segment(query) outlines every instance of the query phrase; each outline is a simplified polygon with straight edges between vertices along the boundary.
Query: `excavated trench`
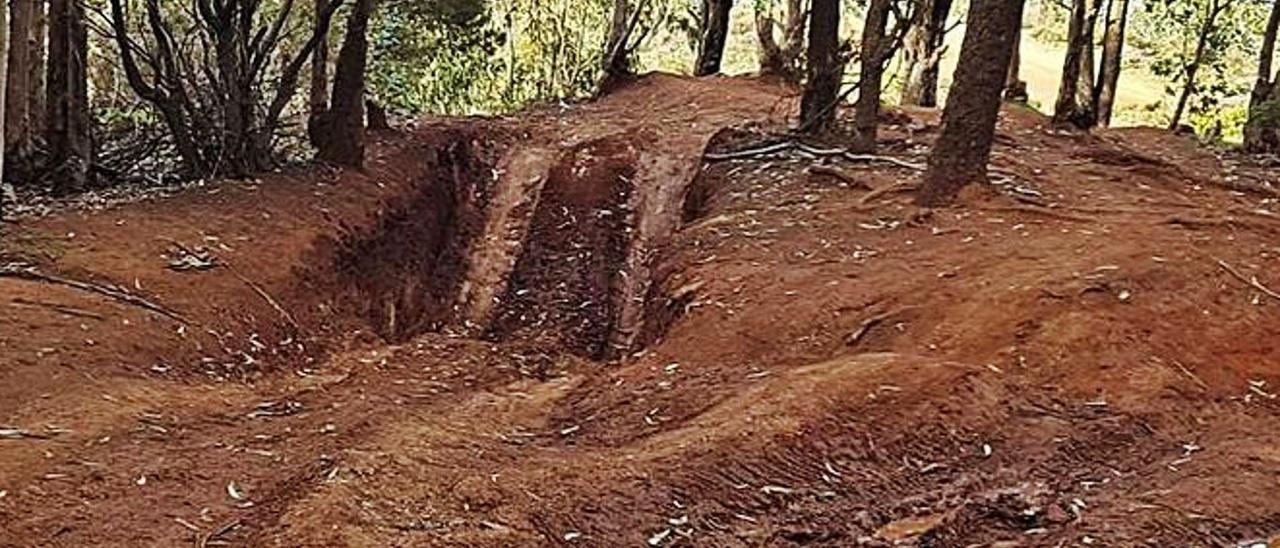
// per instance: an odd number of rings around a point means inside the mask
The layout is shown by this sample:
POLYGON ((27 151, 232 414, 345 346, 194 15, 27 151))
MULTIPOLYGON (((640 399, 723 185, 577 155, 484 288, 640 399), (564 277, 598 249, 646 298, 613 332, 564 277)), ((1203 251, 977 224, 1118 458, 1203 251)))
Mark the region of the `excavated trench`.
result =
POLYGON ((488 191, 487 184, 491 161, 470 136, 460 132, 429 151, 425 159, 430 176, 416 185, 410 195, 389 204, 371 227, 348 227, 344 236, 337 242, 328 267, 336 291, 334 306, 339 314, 358 318, 383 339, 394 342, 443 328, 452 317, 454 297, 464 278, 469 244, 482 229, 488 191))
POLYGON ((609 355, 608 345, 617 326, 619 310, 614 297, 620 289, 621 278, 633 274, 625 271, 627 250, 633 241, 635 220, 629 207, 638 152, 631 142, 614 139, 586 142, 567 151, 545 177, 520 253, 487 326, 486 337, 501 340, 514 338, 555 339, 550 343, 596 359, 609 355))
POLYGON ((334 291, 333 306, 340 316, 355 318, 387 342, 402 341, 423 333, 448 330, 495 341, 522 340, 569 351, 592 359, 608 359, 633 351, 659 338, 669 323, 669 299, 652 279, 660 269, 656 248, 678 227, 688 182, 663 179, 665 163, 646 151, 656 137, 645 132, 622 132, 584 140, 563 149, 530 146, 482 147, 466 132, 441 141, 426 157, 430 174, 405 196, 391 202, 371 226, 348 228, 335 245, 326 269, 334 291), (659 322, 650 321, 649 312, 658 312, 659 322))

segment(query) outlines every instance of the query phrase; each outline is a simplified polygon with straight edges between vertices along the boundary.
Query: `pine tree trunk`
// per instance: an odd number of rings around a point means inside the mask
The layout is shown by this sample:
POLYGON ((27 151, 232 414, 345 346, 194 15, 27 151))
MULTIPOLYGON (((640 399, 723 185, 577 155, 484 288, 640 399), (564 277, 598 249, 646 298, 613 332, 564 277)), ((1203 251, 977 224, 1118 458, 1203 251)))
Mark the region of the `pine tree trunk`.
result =
POLYGON ((838 58, 838 39, 840 12, 840 0, 813 0, 809 28, 809 42, 807 60, 807 80, 801 103, 801 129, 810 133, 822 133, 831 129, 835 120, 837 96, 842 79, 842 65, 838 58))
POLYGON ((885 35, 891 0, 870 0, 866 13, 861 43, 861 64, 859 76, 859 96, 854 106, 854 134, 850 150, 860 153, 869 153, 875 150, 876 144, 878 120, 881 98, 885 51, 889 46, 885 35))
POLYGON ((320 32, 322 37, 312 55, 308 107, 308 134, 310 143, 314 146, 319 142, 318 132, 323 114, 328 108, 328 95, 329 91, 328 72, 329 43, 328 22, 323 20, 323 14, 329 0, 315 0, 314 6, 315 12, 315 18, 313 32, 320 32))
POLYGON ((704 28, 694 72, 695 76, 706 76, 720 72, 725 47, 729 30, 729 23, 732 0, 703 0, 704 28))
POLYGON ((985 180, 990 153, 1014 40, 1021 20, 1024 0, 972 0, 966 32, 953 84, 942 117, 942 129, 930 155, 917 201, 921 206, 934 207, 951 202, 964 185, 985 180))
POLYGON ((929 107, 937 107, 937 96, 941 59, 949 12, 952 4, 952 0, 927 0, 920 8, 922 12, 916 23, 909 31, 904 40, 904 58, 906 76, 901 100, 902 104, 929 107))
POLYGON ((49 46, 48 59, 58 61, 47 63, 46 90, 47 94, 46 139, 49 149, 47 170, 52 174, 54 193, 67 194, 83 191, 88 185, 92 155, 87 96, 87 32, 82 4, 75 0, 51 0, 49 6, 49 46))
POLYGON ((336 164, 358 167, 363 164, 365 141, 365 125, 364 106, 365 74, 368 52, 367 26, 373 9, 373 0, 358 0, 348 18, 344 39, 336 62, 332 93, 329 108, 324 117, 323 130, 317 152, 318 159, 336 164))
POLYGON ((1127 24, 1128 0, 1109 0, 1107 17, 1103 40, 1099 77, 1095 92, 1096 122, 1103 127, 1109 126, 1111 122, 1119 78, 1122 67, 1122 58, 1125 34, 1127 24))
POLYGON ((28 113, 31 90, 29 84, 30 40, 36 0, 13 0, 8 28, 10 37, 7 65, 7 79, 5 95, 4 148, 5 156, 11 159, 19 159, 28 155, 30 148, 29 117, 28 113))
POLYGON ((1088 17, 1088 0, 1073 0, 1068 29, 1067 44, 1060 84, 1054 110, 1053 121, 1055 125, 1071 125, 1082 128, 1089 127, 1082 118, 1078 102, 1078 94, 1085 43, 1088 38, 1085 27, 1088 17))
POLYGON ((1263 35, 1255 83, 1250 97, 1247 120, 1244 129, 1244 148, 1246 152, 1261 153, 1280 151, 1280 102, 1276 98, 1277 82, 1272 70, 1277 34, 1280 29, 1280 1, 1273 4, 1263 35))

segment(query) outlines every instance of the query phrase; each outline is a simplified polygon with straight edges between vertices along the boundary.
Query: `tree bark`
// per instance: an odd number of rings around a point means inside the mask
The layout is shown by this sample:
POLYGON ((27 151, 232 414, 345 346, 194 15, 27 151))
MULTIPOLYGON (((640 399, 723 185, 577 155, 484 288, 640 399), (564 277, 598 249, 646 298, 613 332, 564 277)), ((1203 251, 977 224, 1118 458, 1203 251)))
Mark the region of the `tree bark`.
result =
POLYGON ((886 33, 891 0, 871 0, 866 11, 861 42, 861 65, 859 75, 859 96, 854 106, 854 134, 850 149, 859 153, 869 153, 875 150, 876 144, 878 120, 881 98, 885 51, 888 47, 886 33))
POLYGON ((962 187, 969 183, 985 180, 988 163, 1001 101, 1001 93, 1005 83, 1012 54, 1012 47, 1021 19, 1024 0, 972 0, 966 32, 956 72, 956 77, 943 112, 941 132, 930 154, 917 201, 922 206, 933 207, 950 203, 962 187))
POLYGON ((1080 128, 1086 128, 1091 125, 1087 119, 1089 113, 1083 112, 1078 100, 1080 96, 1081 70, 1083 66, 1086 45, 1092 33, 1085 27, 1088 22, 1089 0, 1073 0, 1068 29, 1067 44, 1060 84, 1052 121, 1056 125, 1070 125, 1080 128))
POLYGON ((1280 104, 1276 98, 1277 76, 1273 76, 1272 67, 1278 30, 1280 30, 1280 2, 1274 2, 1263 35, 1259 56, 1256 80, 1250 96, 1247 119, 1244 129, 1244 149, 1248 152, 1258 153, 1280 151, 1280 104))
POLYGON ((756 3, 756 29, 760 54, 760 74, 768 76, 779 76, 789 82, 800 82, 803 70, 799 65, 799 60, 803 53, 805 44, 805 37, 808 19, 803 0, 787 0, 785 18, 782 23, 783 41, 781 45, 774 38, 774 28, 778 24, 760 3, 756 3))
POLYGON ((694 72, 695 76, 704 76, 719 73, 729 30, 730 14, 732 6, 732 0, 703 0, 703 32, 694 72))
POLYGON ((35 10, 36 0, 13 0, 10 10, 9 31, 9 50, 7 62, 7 79, 5 95, 4 144, 5 155, 10 159, 17 159, 27 156, 30 151, 29 115, 30 77, 29 69, 32 26, 35 10))
POLYGON ((313 33, 320 34, 320 40, 312 55, 308 107, 308 135, 310 143, 314 146, 320 141, 317 134, 323 113, 328 109, 328 96, 329 92, 328 71, 329 41, 328 22, 324 20, 324 13, 329 0, 314 0, 314 12, 313 33))
POLYGON ((47 170, 52 175, 54 193, 65 195, 85 190, 89 182, 90 166, 92 162, 92 151, 87 94, 87 31, 83 5, 75 0, 50 0, 48 17, 49 35, 48 59, 57 61, 47 63, 46 91, 47 95, 46 135, 49 151, 47 170))
POLYGON ((1122 67, 1122 58, 1129 5, 1128 0, 1109 0, 1107 17, 1103 40, 1099 76, 1095 91, 1096 123, 1104 127, 1109 126, 1112 118, 1118 83, 1122 67))
POLYGON ((809 40, 807 60, 807 80, 801 103, 801 128, 810 133, 822 133, 831 129, 835 119, 837 98, 842 76, 842 64, 838 56, 838 39, 840 12, 840 0, 813 0, 809 28, 809 40))
POLYGON ((1095 93, 1095 52, 1094 41, 1097 19, 1101 6, 1101 0, 1092 0, 1088 13, 1087 11, 1082 40, 1081 64, 1076 103, 1080 118, 1085 128, 1090 128, 1096 125, 1096 109, 1094 101, 1095 93))
POLYGON ((925 0, 916 23, 908 32, 904 41, 904 60, 906 76, 901 100, 902 104, 929 107, 937 107, 937 94, 941 60, 944 50, 944 42, 952 0, 925 0))
POLYGON ((1218 17, 1229 5, 1230 0, 1213 0, 1207 8, 1206 14, 1198 33, 1197 44, 1191 61, 1184 68, 1184 84, 1168 127, 1171 131, 1178 129, 1190 98, 1195 90, 1195 81, 1197 74, 1207 50, 1208 40, 1214 29, 1218 17))
MULTIPOLYGON (((9 74, 9 43, 12 36, 6 19, 8 18, 7 9, 4 5, 0 5, 0 142, 6 142, 6 109, 7 99, 6 92, 9 74)), ((8 188, 4 180, 5 167, 4 154, 0 154, 0 219, 3 219, 4 203, 7 198, 8 188)), ((23 38, 19 38, 19 42, 25 42, 23 38)))
POLYGON ((390 130, 392 127, 388 119, 386 108, 376 101, 372 99, 366 99, 365 104, 367 123, 367 129, 373 131, 390 130))
POLYGON ((317 157, 321 160, 337 164, 358 167, 363 164, 365 143, 365 125, 364 106, 365 74, 368 52, 368 22, 373 9, 373 0, 357 0, 348 18, 344 39, 336 61, 332 95, 329 108, 324 116, 322 136, 318 145, 317 157))
POLYGON ((1019 20, 1011 49, 1011 58, 1008 69, 1003 94, 1004 100, 1015 103, 1026 104, 1029 100, 1026 82, 1022 81, 1020 77, 1022 22, 1019 20))
POLYGON ((607 32, 602 64, 603 77, 599 86, 600 92, 606 92, 614 86, 617 82, 626 78, 631 74, 631 68, 628 44, 632 27, 631 21, 637 14, 632 14, 629 0, 614 0, 614 6, 611 15, 610 25, 607 32))
POLYGON ((48 0, 34 0, 34 8, 32 28, 29 39, 29 48, 30 60, 28 68, 28 79, 30 92, 28 96, 28 112, 29 137, 33 142, 45 133, 46 97, 45 85, 47 50, 46 42, 48 34, 47 15, 48 0))

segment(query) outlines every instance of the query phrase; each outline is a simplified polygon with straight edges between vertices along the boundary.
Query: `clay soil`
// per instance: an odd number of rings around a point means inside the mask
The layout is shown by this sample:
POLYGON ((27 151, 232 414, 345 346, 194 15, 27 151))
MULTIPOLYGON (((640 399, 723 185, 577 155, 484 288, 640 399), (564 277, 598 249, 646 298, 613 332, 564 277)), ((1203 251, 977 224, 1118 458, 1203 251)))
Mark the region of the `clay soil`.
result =
POLYGON ((858 161, 798 149, 722 156, 779 142, 797 93, 757 80, 652 75, 595 102, 499 119, 434 120, 380 136, 362 173, 308 168, 93 208, 67 208, 6 224, 0 242, 0 546, 1191 546, 1280 545, 1280 209, 1266 173, 1162 130, 1122 129, 1083 134, 1057 132, 1037 113, 1010 106, 1000 118, 992 184, 973 186, 951 207, 928 211, 911 206, 909 190, 938 127, 934 111, 894 111, 882 120, 881 154, 906 162, 858 161))

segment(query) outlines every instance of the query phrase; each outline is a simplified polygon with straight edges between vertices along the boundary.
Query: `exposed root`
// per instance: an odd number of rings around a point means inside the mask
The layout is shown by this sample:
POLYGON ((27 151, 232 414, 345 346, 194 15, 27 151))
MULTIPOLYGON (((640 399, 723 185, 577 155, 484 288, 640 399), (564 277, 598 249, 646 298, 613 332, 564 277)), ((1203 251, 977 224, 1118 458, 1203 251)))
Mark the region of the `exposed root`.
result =
POLYGON ((122 303, 145 309, 159 314, 185 325, 193 325, 193 322, 178 312, 120 288, 89 282, 82 281, 42 272, 34 266, 20 263, 11 263, 0 266, 0 277, 4 277, 29 280, 65 286, 106 297, 122 303))
POLYGON ((785 141, 764 146, 723 153, 709 153, 703 156, 705 160, 711 162, 717 162, 741 159, 747 159, 788 152, 796 150, 818 157, 839 157, 855 163, 885 163, 906 169, 921 171, 925 170, 925 165, 890 156, 854 153, 845 148, 820 148, 797 141, 785 141))
POLYGON ((900 192, 907 192, 915 190, 919 186, 914 183, 905 181, 873 190, 862 196, 857 203, 860 209, 868 208, 874 201, 883 196, 900 192))

